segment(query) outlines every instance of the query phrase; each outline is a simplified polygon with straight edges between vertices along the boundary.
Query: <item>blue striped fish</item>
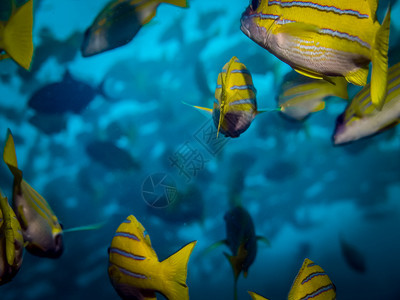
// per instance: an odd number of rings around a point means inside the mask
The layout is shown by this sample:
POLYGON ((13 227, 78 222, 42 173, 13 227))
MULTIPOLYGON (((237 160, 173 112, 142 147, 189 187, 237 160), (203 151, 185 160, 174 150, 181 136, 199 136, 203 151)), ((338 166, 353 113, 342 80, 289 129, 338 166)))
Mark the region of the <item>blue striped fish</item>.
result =
POLYGON ((244 64, 240 63, 238 59, 234 56, 224 66, 222 72, 219 73, 217 80, 217 86, 215 92, 215 97, 213 109, 196 106, 193 107, 209 112, 213 116, 214 123, 217 128, 217 137, 219 132, 223 134, 227 137, 239 137, 242 133, 248 129, 251 123, 257 114, 256 90, 252 81, 252 76, 244 64))
POLYGON ((373 104, 379 109, 382 107, 386 93, 388 61, 387 55, 389 44, 390 16, 390 7, 381 25, 377 22, 376 13, 378 0, 339 0, 335 1, 327 0, 300 1, 286 0, 253 0, 242 15, 241 22, 241 29, 247 36, 293 68, 298 72, 309 77, 329 80, 328 76, 343 76, 348 81, 356 85, 366 86, 370 62, 372 62, 371 83, 371 96, 373 104))
POLYGON ((377 134, 400 123, 400 62, 388 69, 388 79, 387 94, 381 111, 377 110, 372 104, 370 84, 363 88, 354 98, 342 114, 337 118, 335 130, 333 136, 333 141, 335 145, 344 144, 377 134))
POLYGON ((188 7, 187 0, 112 0, 106 5, 96 18, 91 26, 86 30, 81 48, 82 56, 86 57, 101 53, 124 45, 131 41, 143 26, 152 20, 156 14, 156 10, 161 3, 167 3, 181 7, 188 7))
POLYGON ((332 300, 336 299, 336 289, 334 285, 328 276, 323 269, 312 261, 306 258, 293 283, 290 291, 288 296, 288 300, 332 300))
POLYGON ((21 230, 21 227, 16 217, 14 212, 8 203, 7 198, 2 195, 0 190, 0 285, 4 284, 12 280, 13 278, 18 272, 21 266, 23 259, 24 242, 21 230))
POLYGON ((156 300, 156 291, 162 294, 169 300, 189 300, 189 292, 186 283, 188 260, 197 241, 194 241, 188 244, 162 262, 159 262, 157 255, 151 245, 150 238, 142 224, 131 214, 118 228, 112 240, 109 250, 109 262, 108 273, 113 286, 121 298, 126 299, 152 299, 156 300))
POLYGON ((22 172, 18 167, 14 141, 11 131, 8 128, 8 133, 3 155, 3 159, 14 176, 13 189, 13 208, 16 214, 17 218, 21 225, 23 237, 25 242, 27 251, 34 255, 52 258, 57 258, 63 253, 63 232, 60 224, 56 216, 47 201, 23 179, 22 172))

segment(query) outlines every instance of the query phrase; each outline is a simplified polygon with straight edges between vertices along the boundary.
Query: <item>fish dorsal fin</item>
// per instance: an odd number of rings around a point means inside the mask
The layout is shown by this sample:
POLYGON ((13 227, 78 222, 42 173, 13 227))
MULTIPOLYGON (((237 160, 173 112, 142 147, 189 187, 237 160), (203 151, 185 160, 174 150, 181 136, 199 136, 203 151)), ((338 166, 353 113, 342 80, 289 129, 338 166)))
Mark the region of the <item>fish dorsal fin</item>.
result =
POLYGON ((188 288, 186 284, 187 272, 187 267, 190 256, 197 241, 193 241, 182 248, 162 262, 161 263, 162 268, 160 269, 163 276, 165 276, 164 289, 159 291, 169 299, 176 299, 189 300, 189 295, 188 288))
POLYGON ((33 0, 29 0, 16 11, 10 18, 6 25, 4 32, 4 47, 6 52, 21 66, 27 70, 29 70, 33 55, 32 29, 33 27, 33 0))
POLYGON ((17 184, 20 184, 22 180, 22 172, 18 167, 17 159, 16 155, 15 146, 14 140, 11 132, 10 129, 8 129, 6 141, 6 144, 4 148, 3 157, 4 162, 6 163, 13 175, 17 184))

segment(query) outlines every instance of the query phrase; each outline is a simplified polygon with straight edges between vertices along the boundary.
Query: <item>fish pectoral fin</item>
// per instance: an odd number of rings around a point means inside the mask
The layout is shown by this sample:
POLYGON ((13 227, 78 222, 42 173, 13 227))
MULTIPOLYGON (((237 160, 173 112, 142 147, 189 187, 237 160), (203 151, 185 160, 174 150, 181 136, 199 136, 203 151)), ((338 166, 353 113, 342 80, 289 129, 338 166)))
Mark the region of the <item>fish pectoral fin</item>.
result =
POLYGON ((165 260, 161 262, 162 266, 161 270, 162 270, 161 274, 165 275, 165 290, 159 291, 169 299, 176 299, 189 300, 188 288, 186 284, 187 272, 187 266, 190 256, 197 241, 193 241, 185 246, 169 257, 165 260))
POLYGON ((361 86, 365 86, 367 82, 368 73, 369 71, 368 67, 369 66, 358 69, 359 70, 349 72, 345 77, 347 81, 355 85, 361 86))
POLYGON ((312 38, 312 34, 319 33, 320 29, 318 26, 310 24, 299 22, 291 22, 293 23, 288 23, 280 26, 276 29, 275 34, 277 34, 281 33, 289 35, 295 38, 299 38, 303 39, 312 38))
POLYGON ((76 227, 65 229, 67 230, 63 230, 64 233, 69 232, 85 231, 92 230, 96 230, 101 228, 107 223, 105 222, 101 222, 99 223, 93 224, 76 227))
POLYGON ((182 102, 183 104, 193 107, 200 110, 206 111, 207 113, 212 114, 212 112, 213 110, 209 108, 198 106, 193 105, 185 102, 183 100, 182 102))
POLYGON ((13 233, 12 230, 7 232, 6 233, 6 252, 7 262, 10 266, 14 265, 15 255, 15 238, 13 233))
POLYGON ((326 75, 321 74, 308 70, 301 68, 297 67, 293 69, 298 73, 304 76, 315 79, 322 79, 332 84, 335 84, 329 76, 324 76, 326 75))
POLYGON ((387 92, 387 84, 388 62, 389 35, 390 31, 390 10, 391 12, 390 5, 381 26, 377 31, 374 45, 372 49, 372 56, 371 60, 372 64, 371 79, 371 87, 370 92, 373 105, 380 111, 384 104, 387 92))
POLYGON ((266 238, 262 236, 258 236, 256 237, 257 241, 259 241, 264 243, 269 247, 271 247, 271 245, 270 241, 266 238))
POLYGON ((180 7, 187 8, 189 7, 189 4, 187 0, 161 0, 160 2, 166 3, 180 7))
POLYGON ((212 251, 213 251, 219 247, 223 245, 226 245, 227 243, 227 241, 225 240, 220 240, 222 241, 218 241, 214 243, 205 249, 202 254, 204 255, 208 254, 212 251))
POLYGON ((228 260, 231 266, 234 273, 234 277, 236 281, 239 275, 241 270, 237 267, 237 258, 234 256, 227 254, 229 253, 223 252, 224 255, 228 260))
POLYGON ((8 129, 6 141, 6 144, 4 148, 3 155, 3 159, 5 163, 6 163, 13 175, 15 179, 15 184, 20 184, 22 180, 22 171, 18 169, 17 157, 16 156, 15 145, 13 137, 11 132, 10 129, 8 129))
POLYGON ((19 65, 28 70, 29 70, 32 59, 33 53, 32 31, 33 23, 33 0, 30 0, 27 2, 17 10, 15 14, 11 16, 5 27, 4 32, 4 46, 5 50, 19 65))

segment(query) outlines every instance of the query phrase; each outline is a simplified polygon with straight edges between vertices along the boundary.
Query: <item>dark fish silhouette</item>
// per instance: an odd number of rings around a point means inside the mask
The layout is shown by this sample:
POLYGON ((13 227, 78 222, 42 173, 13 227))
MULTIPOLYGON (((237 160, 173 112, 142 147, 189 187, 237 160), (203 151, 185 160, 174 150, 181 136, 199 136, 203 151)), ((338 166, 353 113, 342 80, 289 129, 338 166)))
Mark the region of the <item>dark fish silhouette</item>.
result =
POLYGON ((99 94, 103 95, 107 98, 102 89, 103 83, 101 83, 99 87, 95 88, 84 82, 74 79, 67 70, 62 81, 49 84, 36 91, 28 101, 28 106, 39 113, 50 114, 60 114, 68 112, 79 113, 86 108, 91 101, 99 94))
POLYGON ((127 151, 122 149, 118 147, 113 143, 108 141, 94 141, 87 145, 86 150, 87 154, 94 160, 101 164, 105 167, 112 170, 124 170, 126 171, 140 168, 140 164, 135 160, 132 157, 127 151))
POLYGON ((362 254, 354 245, 350 244, 346 241, 345 241, 343 237, 340 237, 340 241, 341 251, 344 258, 349 267, 356 271, 357 272, 361 273, 365 273, 366 269, 366 264, 364 256, 362 254))

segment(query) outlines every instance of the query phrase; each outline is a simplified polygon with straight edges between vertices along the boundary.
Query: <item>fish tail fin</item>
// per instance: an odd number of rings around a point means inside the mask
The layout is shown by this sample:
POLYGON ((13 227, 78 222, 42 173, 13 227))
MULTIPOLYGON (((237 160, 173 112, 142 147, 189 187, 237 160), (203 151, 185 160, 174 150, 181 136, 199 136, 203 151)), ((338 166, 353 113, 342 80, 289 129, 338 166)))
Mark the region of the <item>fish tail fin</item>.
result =
POLYGON ((161 0, 160 2, 166 3, 180 7, 186 8, 189 7, 189 4, 187 0, 161 0))
POLYGON ((391 9, 389 4, 389 6, 382 24, 381 25, 376 34, 374 45, 372 49, 372 56, 371 91, 371 98, 372 102, 377 109, 381 110, 385 100, 387 91, 388 56, 389 41, 390 25, 390 13, 391 9))
POLYGON ((4 162, 6 163, 12 173, 14 177, 16 182, 19 183, 22 181, 22 172, 18 167, 14 141, 11 131, 8 129, 6 141, 6 144, 4 148, 3 157, 4 162))
POLYGON ((166 274, 167 276, 165 285, 167 290, 161 292, 170 300, 189 300, 189 293, 188 288, 186 284, 187 272, 187 266, 190 256, 197 241, 193 241, 185 246, 169 257, 161 263, 165 269, 166 274))
POLYGON ((32 31, 33 25, 33 0, 30 0, 17 10, 15 14, 11 16, 4 30, 4 49, 10 56, 16 62, 25 69, 29 70, 32 59, 33 53, 32 31))

